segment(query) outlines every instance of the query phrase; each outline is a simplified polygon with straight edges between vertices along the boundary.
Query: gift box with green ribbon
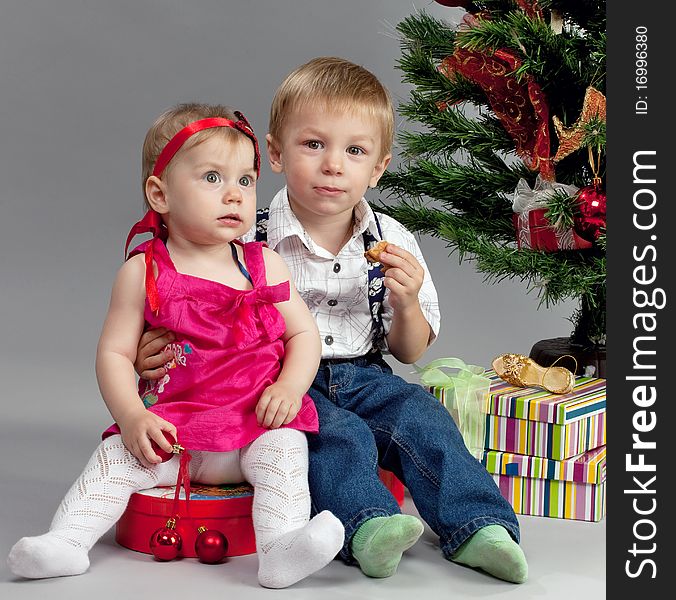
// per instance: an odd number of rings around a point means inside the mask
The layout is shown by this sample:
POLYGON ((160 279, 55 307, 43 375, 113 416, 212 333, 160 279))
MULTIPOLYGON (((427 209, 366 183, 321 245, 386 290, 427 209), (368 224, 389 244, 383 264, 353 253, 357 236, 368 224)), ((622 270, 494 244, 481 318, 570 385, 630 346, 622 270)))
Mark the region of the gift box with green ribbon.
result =
POLYGON ((572 392, 558 396, 540 388, 517 387, 503 381, 493 370, 467 364, 459 358, 441 358, 421 367, 414 365, 422 383, 447 409, 456 423, 471 454, 483 463, 498 485, 502 494, 519 514, 597 521, 605 516, 605 418, 606 400, 605 379, 578 377, 572 392))
POLYGON ((467 364, 459 358, 442 358, 433 361, 422 367, 414 365, 423 385, 445 406, 453 418, 470 453, 478 460, 482 459, 484 451, 488 397, 491 381, 485 374, 484 368, 476 365, 467 364))
POLYGON ((504 381, 493 371, 479 366, 465 364, 460 358, 441 358, 433 361, 423 367, 415 366, 421 382, 447 408, 457 424, 469 450, 480 461, 486 449, 564 460, 606 444, 606 379, 587 377, 577 377, 574 388, 568 394, 553 394, 541 388, 515 386, 504 381), (455 371, 448 374, 445 370, 455 371))

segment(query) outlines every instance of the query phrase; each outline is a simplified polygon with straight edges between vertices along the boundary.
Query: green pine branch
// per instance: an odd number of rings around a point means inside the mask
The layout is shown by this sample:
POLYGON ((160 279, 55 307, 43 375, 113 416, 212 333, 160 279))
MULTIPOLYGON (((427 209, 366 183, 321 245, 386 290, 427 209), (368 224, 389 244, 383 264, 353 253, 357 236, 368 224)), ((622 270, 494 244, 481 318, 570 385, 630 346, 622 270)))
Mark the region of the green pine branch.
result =
POLYGON ((540 302, 548 306, 566 299, 583 295, 594 297, 598 286, 605 284, 605 257, 593 251, 576 251, 548 252, 517 249, 514 240, 513 229, 510 230, 512 240, 511 244, 496 244, 495 239, 485 221, 442 212, 425 206, 405 203, 390 211, 392 216, 408 227, 445 240, 452 254, 458 252, 459 262, 467 260, 476 262, 477 270, 484 273, 486 283, 495 283, 516 277, 527 284, 529 289, 538 291, 540 302))
POLYGON ((587 254, 577 251, 544 252, 533 250, 518 249, 514 246, 500 246, 481 236, 481 228, 472 230, 466 223, 458 223, 456 227, 442 227, 438 235, 449 242, 449 248, 458 252, 461 260, 475 261, 477 270, 485 275, 484 280, 488 283, 495 283, 508 279, 516 278, 526 283, 529 290, 536 290, 541 304, 548 306, 569 298, 584 296, 594 297, 597 287, 605 284, 605 257, 587 254))
POLYGON ((565 22, 581 28, 593 35, 605 33, 606 25, 606 4, 604 0, 539 0, 538 3, 541 8, 547 11, 556 10, 563 16, 565 22))
POLYGON ((479 169, 474 166, 460 164, 452 160, 442 164, 430 160, 420 159, 403 171, 387 172, 381 180, 381 185, 395 193, 402 199, 406 197, 422 198, 427 197, 434 198, 449 209, 470 216, 474 216, 484 219, 511 219, 511 198, 507 198, 507 194, 511 195, 523 173, 522 167, 508 168, 502 171, 491 171, 479 169))
POLYGON ((428 127, 430 131, 424 132, 402 132, 398 139, 406 156, 421 156, 438 153, 448 156, 461 149, 471 149, 474 153, 513 152, 513 140, 495 117, 489 115, 473 119, 469 118, 462 112, 451 108, 441 109, 437 103, 431 101, 418 91, 413 91, 409 102, 400 105, 399 110, 400 114, 411 121, 416 120, 428 127))
POLYGON ((445 22, 432 16, 424 11, 420 11, 402 20, 396 27, 401 36, 400 43, 402 51, 407 52, 418 51, 429 56, 434 60, 441 60, 454 52, 456 32, 445 22))
POLYGON ((459 76, 451 80, 439 71, 437 63, 432 55, 420 49, 412 49, 403 54, 398 63, 397 68, 403 72, 403 81, 415 86, 420 94, 425 95, 430 102, 451 104, 468 101, 480 105, 486 105, 486 99, 480 87, 463 77, 459 76))

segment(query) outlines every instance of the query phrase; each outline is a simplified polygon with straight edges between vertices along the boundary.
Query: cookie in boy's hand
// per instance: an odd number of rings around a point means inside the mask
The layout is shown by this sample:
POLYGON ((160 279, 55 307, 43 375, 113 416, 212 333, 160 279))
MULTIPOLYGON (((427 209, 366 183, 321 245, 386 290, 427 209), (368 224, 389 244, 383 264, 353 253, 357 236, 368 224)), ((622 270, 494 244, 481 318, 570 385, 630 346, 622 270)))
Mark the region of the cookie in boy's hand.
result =
MULTIPOLYGON (((384 240, 379 242, 374 246, 364 253, 364 255, 369 262, 374 263, 380 263, 380 255, 386 248, 389 243, 384 240)), ((381 264, 381 271, 384 272, 388 267, 388 265, 381 264)))

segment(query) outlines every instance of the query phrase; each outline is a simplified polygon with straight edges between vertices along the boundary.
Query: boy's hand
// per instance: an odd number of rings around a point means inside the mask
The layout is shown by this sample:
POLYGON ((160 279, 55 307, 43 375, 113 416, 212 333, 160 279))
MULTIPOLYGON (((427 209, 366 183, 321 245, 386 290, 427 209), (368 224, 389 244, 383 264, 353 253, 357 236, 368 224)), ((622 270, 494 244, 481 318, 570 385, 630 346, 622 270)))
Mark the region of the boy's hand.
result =
POLYGON ((275 429, 292 421, 298 413, 302 404, 302 396, 294 389, 286 383, 278 381, 266 388, 262 394, 256 406, 256 414, 258 425, 266 428, 275 429))
POLYGON ((401 311, 419 305, 418 294, 424 280, 424 270, 414 255, 403 249, 393 244, 389 244, 380 255, 380 262, 386 267, 384 285, 390 291, 389 302, 395 311, 401 311))
POLYGON ((167 452, 172 452, 172 446, 167 440, 162 432, 165 431, 171 434, 173 438, 177 440, 177 431, 174 425, 144 408, 142 408, 128 415, 122 420, 118 421, 123 442, 129 451, 146 467, 151 467, 163 461, 152 449, 151 440, 167 452))
POLYGON ((175 339, 174 333, 164 328, 158 328, 145 331, 139 341, 134 369, 142 379, 155 380, 159 379, 166 374, 165 364, 171 360, 174 356, 173 350, 162 350, 175 339))

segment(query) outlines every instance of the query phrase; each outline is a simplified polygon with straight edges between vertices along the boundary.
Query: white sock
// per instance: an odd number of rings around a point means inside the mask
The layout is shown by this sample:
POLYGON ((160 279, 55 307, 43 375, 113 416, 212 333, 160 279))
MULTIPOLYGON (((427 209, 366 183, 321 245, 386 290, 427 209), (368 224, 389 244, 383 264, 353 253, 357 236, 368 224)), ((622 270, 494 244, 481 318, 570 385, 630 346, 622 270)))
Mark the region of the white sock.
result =
POLYGON ((242 470, 246 478, 254 487, 253 519, 259 563, 258 580, 263 587, 282 588, 290 586, 327 565, 339 553, 344 541, 344 527, 332 513, 325 511, 317 515, 310 521, 310 499, 307 479, 308 465, 308 452, 305 434, 291 429, 277 429, 265 433, 242 451, 242 470))
POLYGON ((92 455, 83 472, 64 497, 53 519, 48 533, 39 536, 22 538, 12 547, 7 561, 10 569, 14 574, 28 578, 41 578, 83 574, 89 567, 88 553, 92 546, 122 515, 133 492, 159 485, 170 485, 176 481, 178 460, 171 460, 147 470, 126 448, 118 434, 105 439, 92 455))
POLYGON ((344 526, 330 511, 323 511, 310 520, 305 526, 277 537, 264 553, 258 550, 259 562, 258 580, 262 586, 270 588, 285 588, 305 578, 330 563, 341 549, 344 541, 344 526))

